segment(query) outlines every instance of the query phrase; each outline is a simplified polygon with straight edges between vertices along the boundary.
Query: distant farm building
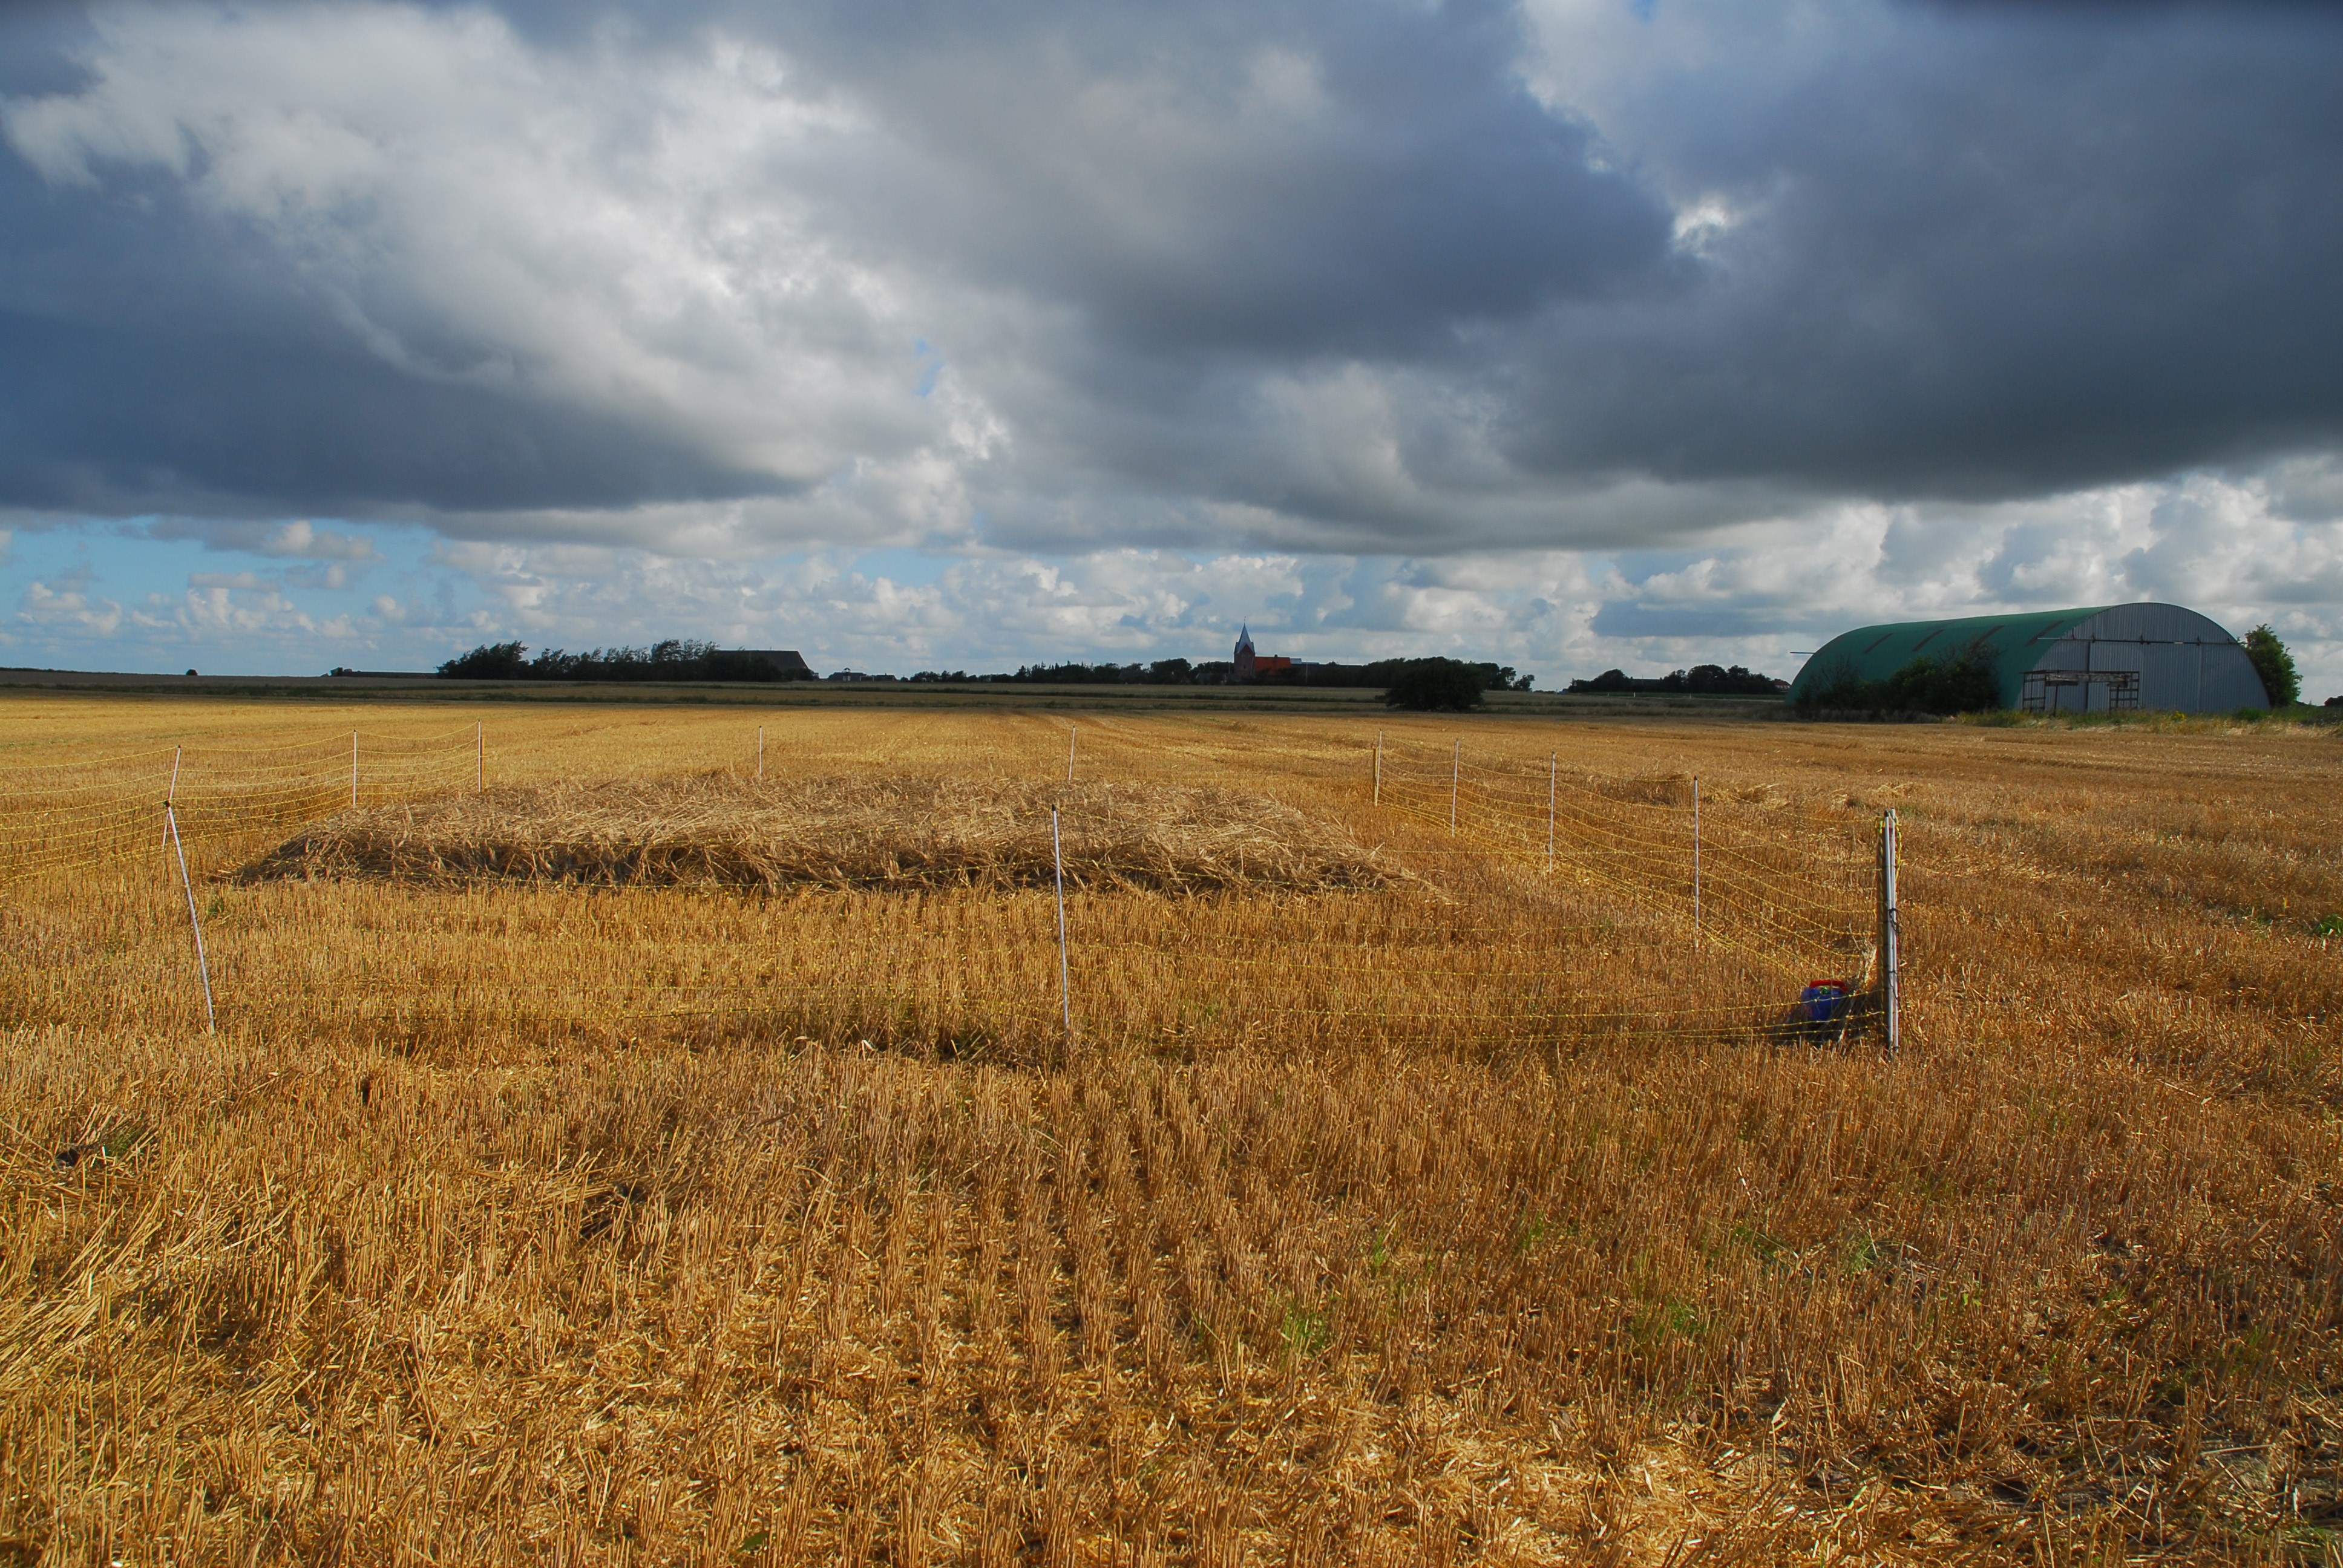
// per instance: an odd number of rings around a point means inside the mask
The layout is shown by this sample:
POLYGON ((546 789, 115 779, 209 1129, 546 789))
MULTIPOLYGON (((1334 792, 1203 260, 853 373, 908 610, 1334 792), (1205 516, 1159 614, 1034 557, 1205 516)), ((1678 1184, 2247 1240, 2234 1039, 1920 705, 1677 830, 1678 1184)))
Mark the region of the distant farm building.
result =
POLYGON ((2188 712, 2226 711, 2267 706, 2267 693, 2242 644, 2215 621, 2187 608, 2159 602, 1868 626, 1836 636, 1815 652, 1787 693, 1791 702, 1826 701, 1826 693, 1853 682, 1884 682, 1919 658, 1946 662, 1969 658, 1985 662, 1995 678, 2000 706, 2030 712, 2073 713, 2144 709, 2188 712))
POLYGON ((779 649, 740 649, 740 658, 764 662, 782 679, 813 679, 816 674, 798 650, 779 649))

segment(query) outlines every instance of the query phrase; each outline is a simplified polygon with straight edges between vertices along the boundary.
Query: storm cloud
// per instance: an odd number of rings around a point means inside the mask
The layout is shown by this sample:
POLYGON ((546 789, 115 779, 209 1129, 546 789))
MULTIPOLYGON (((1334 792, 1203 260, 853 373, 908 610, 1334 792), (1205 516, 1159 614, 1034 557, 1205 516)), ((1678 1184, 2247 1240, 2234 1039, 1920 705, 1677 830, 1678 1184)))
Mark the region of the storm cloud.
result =
POLYGON ((15 10, 0 31, 0 505, 35 528, 165 517, 191 538, 315 518, 409 524, 466 547, 589 547, 739 564, 780 550, 903 548, 962 558, 1146 552, 1417 561, 1556 551, 1644 552, 1649 592, 1574 588, 1593 637, 1735 636, 1774 613, 1757 588, 1705 597, 1671 576, 1765 539, 1826 538, 1846 516, 1894 517, 1986 552, 2005 529, 2149 485, 2175 510, 2132 568, 2143 585, 2213 520, 2184 504, 2201 478, 2295 526, 2318 558, 2343 499, 2324 479, 2342 436, 2343 20, 2328 6, 1645 1, 896 4, 107 5, 15 10))

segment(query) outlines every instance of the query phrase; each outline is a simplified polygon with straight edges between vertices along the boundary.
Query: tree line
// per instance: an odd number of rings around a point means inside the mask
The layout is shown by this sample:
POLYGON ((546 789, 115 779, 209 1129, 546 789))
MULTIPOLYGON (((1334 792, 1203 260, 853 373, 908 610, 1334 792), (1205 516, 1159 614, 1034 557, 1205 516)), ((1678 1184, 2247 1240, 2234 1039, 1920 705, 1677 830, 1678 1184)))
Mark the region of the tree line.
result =
MULTIPOLYGON (((705 641, 672 638, 644 648, 616 647, 573 653, 558 648, 543 648, 533 654, 518 640, 481 645, 438 666, 437 674, 448 678, 615 682, 641 681, 740 681, 768 683, 813 678, 811 672, 783 669, 760 654, 723 649, 705 641)), ((1258 676, 1252 684, 1383 689, 1395 706, 1453 709, 1477 706, 1487 689, 1529 690, 1534 678, 1496 663, 1433 658, 1382 660, 1362 665, 1319 664, 1258 676)), ((1234 663, 1174 658, 1141 664, 1066 662, 1021 666, 1013 672, 972 674, 960 670, 923 670, 908 678, 916 683, 989 683, 1071 685, 1217 685, 1234 680, 1234 663)))
POLYGON ((1778 689, 1773 678, 1738 665, 1728 667, 1705 664, 1674 671, 1662 678, 1629 678, 1619 668, 1607 670, 1595 677, 1570 681, 1567 690, 1572 693, 1613 693, 1657 691, 1699 695, 1775 695, 1778 689))
POLYGON ((555 680, 576 682, 689 681, 777 682, 811 678, 810 672, 794 672, 779 668, 762 656, 691 639, 671 638, 643 648, 618 647, 572 653, 558 648, 543 648, 531 658, 521 641, 485 644, 437 666, 437 675, 452 678, 555 680))
MULTIPOLYGON (((975 681, 1049 684, 1222 685, 1236 679, 1234 664, 1226 660, 1194 662, 1178 657, 1142 664, 1064 662, 1021 667, 1013 673, 970 675, 963 671, 921 671, 910 678, 912 681, 975 681)), ((1518 674, 1513 667, 1488 662, 1393 658, 1365 664, 1314 663, 1256 675, 1252 684, 1385 689, 1409 668, 1426 664, 1452 665, 1470 672, 1479 689, 1530 690, 1535 677, 1518 674)))

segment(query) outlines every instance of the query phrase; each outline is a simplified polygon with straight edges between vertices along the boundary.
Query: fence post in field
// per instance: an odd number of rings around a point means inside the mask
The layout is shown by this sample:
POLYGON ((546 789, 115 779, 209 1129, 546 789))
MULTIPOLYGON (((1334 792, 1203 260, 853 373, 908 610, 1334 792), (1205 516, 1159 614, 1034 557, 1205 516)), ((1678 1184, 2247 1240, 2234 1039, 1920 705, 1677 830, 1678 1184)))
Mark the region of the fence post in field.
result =
POLYGON ((1061 960, 1061 1009, 1066 1039, 1071 1046, 1073 1035, 1071 1013, 1071 998, 1061 843, 1059 809, 1053 808, 1051 812, 1053 864, 1055 873, 1058 930, 1061 960))
POLYGON ((1547 869, 1552 870, 1554 858, 1554 821, 1558 753, 1551 753, 1550 758, 1546 860, 1547 869))
POLYGON ((1699 780, 1695 774, 1692 779, 1693 795, 1693 918, 1695 942, 1698 939, 1701 922, 1701 803, 1699 780))
POLYGON ((1461 778, 1461 739, 1454 742, 1452 758, 1452 792, 1451 828, 1452 834, 1456 831, 1458 824, 1458 798, 1461 778))
POLYGON ((351 772, 350 804, 353 810, 358 806, 358 733, 354 729, 351 739, 351 772))
POLYGON ((1373 804, 1379 806, 1381 781, 1383 767, 1383 732, 1379 730, 1375 745, 1373 779, 1373 804))
POLYGON ((1879 855, 1879 909, 1880 1000, 1887 1049, 1892 1053, 1900 1048, 1900 1002, 1898 920, 1896 881, 1897 814, 1892 808, 1883 815, 1879 855))
POLYGON ((166 792, 166 824, 158 839, 158 843, 167 845, 171 839, 170 828, 167 819, 167 814, 175 802, 176 779, 179 776, 183 748, 175 748, 174 763, 169 784, 166 792))
POLYGON ((212 993, 196 902, 193 898, 191 880, 176 820, 175 804, 167 799, 166 805, 166 828, 177 859, 186 900, 206 1005, 207 1033, 216 1033, 216 1018, 212 993))
POLYGON ((1075 750, 1078 735, 1078 726, 1070 726, 1066 783, 1070 786, 1074 780, 1075 760, 1075 750))

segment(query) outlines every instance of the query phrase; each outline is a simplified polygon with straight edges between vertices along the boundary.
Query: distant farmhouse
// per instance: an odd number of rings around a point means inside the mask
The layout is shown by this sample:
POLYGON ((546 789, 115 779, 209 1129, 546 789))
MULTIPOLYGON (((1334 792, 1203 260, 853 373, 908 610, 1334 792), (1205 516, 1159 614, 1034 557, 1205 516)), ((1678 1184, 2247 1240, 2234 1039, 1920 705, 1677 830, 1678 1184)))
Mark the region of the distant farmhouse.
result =
POLYGON ((816 678, 816 674, 798 650, 779 649, 739 649, 737 657, 742 660, 761 662, 771 668, 779 678, 786 680, 816 678))
POLYGON ((1791 687, 1789 700, 1809 707, 1861 706, 1840 696, 1878 690, 1911 675, 1917 665, 1975 670, 1980 693, 1999 707, 2040 714, 2146 710, 2222 713, 2268 705, 2268 697, 2244 646, 2219 625, 2198 612, 2172 604, 2137 603, 2033 613, 1868 626, 1841 634, 1816 650, 1791 687))

